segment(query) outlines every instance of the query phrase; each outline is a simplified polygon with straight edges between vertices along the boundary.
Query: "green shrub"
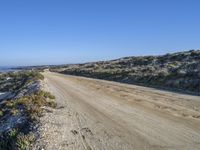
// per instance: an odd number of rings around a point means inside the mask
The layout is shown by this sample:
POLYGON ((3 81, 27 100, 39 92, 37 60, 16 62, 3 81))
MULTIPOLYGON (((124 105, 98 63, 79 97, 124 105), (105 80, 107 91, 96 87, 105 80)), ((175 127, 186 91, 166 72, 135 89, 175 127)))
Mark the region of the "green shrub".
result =
POLYGON ((30 148, 31 147, 31 143, 35 140, 35 138, 34 134, 28 134, 26 135, 22 133, 20 133, 17 137, 17 143, 16 144, 19 150, 26 150, 30 148))

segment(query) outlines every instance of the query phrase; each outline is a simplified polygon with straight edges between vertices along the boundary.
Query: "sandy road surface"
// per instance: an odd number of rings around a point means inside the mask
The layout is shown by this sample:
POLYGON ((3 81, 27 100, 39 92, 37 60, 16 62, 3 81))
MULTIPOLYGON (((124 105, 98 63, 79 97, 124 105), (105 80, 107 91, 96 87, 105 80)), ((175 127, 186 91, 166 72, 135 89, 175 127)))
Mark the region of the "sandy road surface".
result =
POLYGON ((56 100, 58 104, 58 109, 48 111, 50 112, 41 119, 42 125, 40 130, 42 134, 40 141, 39 146, 43 146, 47 149, 69 149, 80 150, 85 149, 90 150, 94 149, 117 150, 141 150, 145 149, 160 150, 170 149, 177 150, 200 150, 200 97, 196 96, 192 96, 161 91, 155 89, 104 81, 64 75, 47 72, 45 74, 46 87, 56 96, 56 100))

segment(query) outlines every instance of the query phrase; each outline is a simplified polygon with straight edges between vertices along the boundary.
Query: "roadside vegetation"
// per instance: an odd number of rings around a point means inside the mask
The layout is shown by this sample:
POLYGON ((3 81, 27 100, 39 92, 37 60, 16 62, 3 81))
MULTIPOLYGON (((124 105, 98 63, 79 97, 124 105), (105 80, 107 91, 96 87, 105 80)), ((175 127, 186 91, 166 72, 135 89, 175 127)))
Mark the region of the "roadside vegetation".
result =
POLYGON ((43 80, 44 79, 43 75, 38 72, 32 71, 22 71, 18 72, 13 72, 2 74, 0 74, 0 91, 3 92, 9 92, 7 91, 16 92, 18 91, 27 85, 33 82, 35 82, 39 80, 43 80))
POLYGON ((35 140, 37 135, 35 133, 33 126, 37 124, 44 111, 43 107, 50 107, 55 108, 56 104, 54 101, 55 97, 48 92, 42 91, 39 84, 44 79, 43 75, 38 72, 27 71, 25 72, 20 72, 4 74, 0 76, 0 91, 9 91, 11 96, 7 98, 0 100, 0 149, 4 150, 26 150, 30 148, 35 140))
POLYGON ((130 57, 126 57, 114 60, 108 61, 103 61, 90 63, 70 65, 65 65, 61 66, 51 67, 50 71, 61 72, 59 73, 74 75, 89 77, 108 80, 127 83, 132 84, 137 84, 141 85, 161 88, 173 90, 177 90, 185 92, 191 92, 196 94, 200 94, 200 50, 191 50, 187 51, 169 54, 164 55, 160 56, 146 56, 130 57))

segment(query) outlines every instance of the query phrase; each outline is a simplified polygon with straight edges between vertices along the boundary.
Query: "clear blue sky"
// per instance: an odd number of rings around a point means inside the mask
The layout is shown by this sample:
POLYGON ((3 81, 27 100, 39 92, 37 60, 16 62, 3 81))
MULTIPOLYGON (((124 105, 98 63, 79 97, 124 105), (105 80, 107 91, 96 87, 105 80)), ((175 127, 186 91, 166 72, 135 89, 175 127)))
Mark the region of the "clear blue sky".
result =
POLYGON ((110 59, 126 56, 135 55, 153 55, 185 50, 200 48, 200 0, 0 0, 0 66, 27 65, 58 64, 83 62, 110 59))

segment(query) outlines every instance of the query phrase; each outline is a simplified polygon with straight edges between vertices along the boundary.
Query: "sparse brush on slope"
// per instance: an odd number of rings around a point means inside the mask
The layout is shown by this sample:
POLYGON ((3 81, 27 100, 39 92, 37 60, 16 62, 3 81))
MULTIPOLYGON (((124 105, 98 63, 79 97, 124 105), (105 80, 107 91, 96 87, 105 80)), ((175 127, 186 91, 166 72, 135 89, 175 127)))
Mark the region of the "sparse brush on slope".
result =
POLYGON ((156 87, 169 89, 174 90, 179 90, 191 92, 198 94, 200 94, 200 50, 191 50, 187 51, 169 54, 164 55, 160 56, 151 56, 131 57, 127 57, 119 59, 109 61, 105 61, 90 63, 71 65, 62 66, 58 67, 52 67, 50 71, 54 71, 66 74, 76 75, 88 77, 96 78, 121 82, 132 84, 137 84, 156 87))
POLYGON ((37 123, 38 119, 43 113, 43 107, 51 107, 55 108, 56 104, 54 101, 55 97, 51 93, 40 90, 40 88, 35 88, 35 86, 30 86, 33 84, 39 84, 39 80, 43 80, 44 79, 43 75, 38 72, 28 71, 24 72, 12 73, 0 75, 0 88, 5 87, 11 92, 17 94, 11 94, 14 95, 11 99, 4 99, 0 101, 0 149, 11 150, 26 150, 30 148, 32 144, 35 139, 35 134, 32 130, 32 126, 37 123), (29 89, 30 87, 36 89, 29 89))

